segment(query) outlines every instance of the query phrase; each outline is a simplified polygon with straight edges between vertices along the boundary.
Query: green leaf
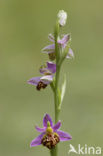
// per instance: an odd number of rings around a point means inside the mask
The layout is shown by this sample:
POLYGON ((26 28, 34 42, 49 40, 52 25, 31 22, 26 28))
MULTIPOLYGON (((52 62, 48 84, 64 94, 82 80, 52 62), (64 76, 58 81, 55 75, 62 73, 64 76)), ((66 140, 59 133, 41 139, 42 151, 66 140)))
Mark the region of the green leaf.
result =
POLYGON ((59 105, 59 109, 61 109, 61 107, 64 97, 66 89, 66 76, 65 74, 64 79, 61 90, 61 101, 59 105))
POLYGON ((55 91, 55 76, 53 79, 53 82, 50 83, 51 88, 53 91, 54 93, 55 91))
POLYGON ((59 88, 58 89, 58 101, 60 107, 61 101, 61 92, 59 88))

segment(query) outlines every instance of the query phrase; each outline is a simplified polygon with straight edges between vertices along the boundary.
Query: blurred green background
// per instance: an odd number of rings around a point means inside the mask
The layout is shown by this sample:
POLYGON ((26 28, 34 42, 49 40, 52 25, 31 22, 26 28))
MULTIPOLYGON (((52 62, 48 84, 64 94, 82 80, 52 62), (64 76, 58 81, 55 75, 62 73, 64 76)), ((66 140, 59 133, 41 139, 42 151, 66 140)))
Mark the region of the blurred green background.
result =
POLYGON ((101 0, 61 0, 45 0, 41 1, 31 0, 0 0, 0 156, 32 156, 37 155, 48 156, 50 152, 45 148, 38 147, 30 148, 29 145, 32 139, 38 135, 34 128, 35 124, 36 124, 42 127, 42 120, 44 113, 48 113, 54 118, 53 97, 50 87, 40 92, 36 91, 34 86, 28 85, 26 81, 30 78, 39 75, 38 69, 42 63, 43 65, 48 58, 47 54, 41 54, 41 49, 49 43, 47 38, 48 34, 53 32, 53 30, 57 14, 60 9, 64 9, 68 14, 68 21, 66 26, 62 31, 68 33, 72 33, 72 47, 75 53, 75 60, 66 60, 62 68, 61 77, 63 73, 67 73, 67 90, 64 101, 60 118, 63 122, 62 129, 69 132, 73 137, 72 141, 59 144, 60 149, 59 152, 59 156, 68 155, 69 145, 70 143, 77 148, 78 144, 92 146, 99 146, 103 147, 103 1, 101 0))

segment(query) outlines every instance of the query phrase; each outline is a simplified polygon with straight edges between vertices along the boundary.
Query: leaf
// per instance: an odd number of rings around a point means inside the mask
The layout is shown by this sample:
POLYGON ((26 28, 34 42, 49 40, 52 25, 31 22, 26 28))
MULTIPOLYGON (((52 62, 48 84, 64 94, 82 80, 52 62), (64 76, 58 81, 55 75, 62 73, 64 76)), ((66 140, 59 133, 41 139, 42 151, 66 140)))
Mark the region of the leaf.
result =
POLYGON ((62 85, 61 92, 61 101, 59 107, 60 110, 61 108, 61 107, 64 97, 66 89, 66 74, 64 77, 64 81, 62 85))
POLYGON ((53 91, 54 93, 55 91, 55 76, 53 79, 53 82, 50 83, 51 88, 53 91))
POLYGON ((61 103, 61 92, 59 88, 58 89, 58 97, 59 107, 61 103))

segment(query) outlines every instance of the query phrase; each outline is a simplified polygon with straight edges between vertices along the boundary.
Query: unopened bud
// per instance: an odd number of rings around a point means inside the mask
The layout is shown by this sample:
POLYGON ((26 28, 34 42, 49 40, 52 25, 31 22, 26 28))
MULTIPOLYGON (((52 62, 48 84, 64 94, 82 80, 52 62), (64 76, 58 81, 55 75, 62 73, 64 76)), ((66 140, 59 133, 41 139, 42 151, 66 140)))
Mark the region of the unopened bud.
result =
POLYGON ((67 18, 67 14, 64 10, 60 10, 57 16, 59 21, 60 26, 64 26, 66 24, 67 18))

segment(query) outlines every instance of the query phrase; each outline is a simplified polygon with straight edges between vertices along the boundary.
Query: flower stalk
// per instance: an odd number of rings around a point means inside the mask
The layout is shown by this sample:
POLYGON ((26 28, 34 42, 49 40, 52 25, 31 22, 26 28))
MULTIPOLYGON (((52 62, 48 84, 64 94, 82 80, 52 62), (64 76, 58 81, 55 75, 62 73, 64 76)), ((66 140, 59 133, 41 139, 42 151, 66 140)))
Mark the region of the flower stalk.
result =
MULTIPOLYGON (((59 102, 58 95, 58 91, 59 77, 60 72, 60 68, 56 63, 56 68, 57 72, 56 70, 55 84, 55 90, 54 94, 55 108, 55 123, 57 123, 59 119, 59 115, 60 111, 58 105, 59 107, 59 103, 58 100, 59 102)), ((53 149, 51 151, 51 156, 57 156, 58 152, 58 145, 53 149)))
POLYGON ((54 94, 55 108, 55 123, 57 123, 59 118, 59 112, 60 112, 58 108, 59 103, 58 96, 58 89, 59 79, 60 69, 60 65, 58 64, 60 56, 58 44, 59 29, 59 25, 58 20, 57 21, 54 34, 55 38, 55 47, 56 61, 56 69, 55 84, 55 90, 54 94))

